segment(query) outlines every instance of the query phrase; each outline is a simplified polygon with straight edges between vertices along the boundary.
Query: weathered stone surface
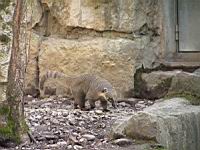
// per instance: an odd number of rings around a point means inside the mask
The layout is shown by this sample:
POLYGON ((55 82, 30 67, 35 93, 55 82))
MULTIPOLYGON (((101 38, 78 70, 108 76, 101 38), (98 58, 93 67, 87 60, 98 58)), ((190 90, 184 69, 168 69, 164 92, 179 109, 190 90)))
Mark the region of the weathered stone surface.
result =
MULTIPOLYGON (((160 54, 161 46, 160 48, 161 21, 160 2, 157 0, 149 0, 145 2, 138 0, 117 0, 105 1, 99 0, 94 2, 90 0, 71 0, 67 1, 43 0, 40 2, 35 2, 32 4, 33 12, 33 30, 42 35, 51 36, 42 41, 40 55, 39 55, 41 74, 43 74, 45 69, 61 71, 69 75, 91 72, 102 76, 110 81, 117 89, 119 96, 132 96, 129 91, 133 90, 133 77, 136 69, 135 68, 142 65, 150 68, 156 65, 156 60, 161 56, 160 54)), ((32 64, 29 63, 27 79, 29 82, 33 82, 34 77, 34 53, 38 51, 37 44, 39 40, 38 36, 33 34, 29 59, 32 64)), ((53 81, 48 85, 51 87, 55 86, 58 88, 62 87, 61 90, 55 90, 60 92, 60 96, 67 92, 63 85, 53 81)))
POLYGON ((35 86, 35 82, 34 79, 35 81, 36 67, 36 56, 38 55, 39 47, 41 40, 42 40, 40 36, 34 33, 29 32, 29 33, 31 37, 30 45, 30 49, 28 53, 28 60, 27 67, 26 80, 26 84, 29 84, 30 83, 35 86))
POLYGON ((27 10, 26 15, 27 13, 27 19, 25 20, 27 24, 28 23, 30 26, 30 27, 34 27, 37 23, 44 20, 41 20, 42 16, 42 11, 43 13, 42 6, 38 0, 30 0, 29 3, 29 5, 27 5, 27 10), (34 13, 34 17, 33 15, 34 13))
POLYGON ((156 99, 161 98, 167 96, 173 96, 177 95, 182 96, 187 96, 187 95, 195 97, 200 97, 200 76, 196 73, 189 73, 179 70, 176 70, 172 71, 153 71, 149 73, 141 73, 141 77, 137 82, 139 83, 137 89, 137 91, 140 93, 136 96, 151 99, 156 99))
POLYGON ((83 138, 85 138, 89 141, 91 141, 95 140, 95 136, 90 134, 85 134, 84 133, 83 138))
POLYGON ((188 101, 184 99, 180 98, 174 98, 169 100, 161 101, 156 103, 152 106, 147 108, 143 111, 133 115, 131 118, 127 119, 124 123, 120 122, 119 128, 113 127, 113 133, 120 131, 125 135, 133 138, 140 139, 149 139, 154 140, 161 144, 170 150, 195 150, 200 149, 200 144, 198 139, 200 138, 200 120, 198 119, 200 116, 200 106, 194 106, 190 105, 188 101))
POLYGON ((200 68, 196 69, 193 73, 199 75, 200 75, 200 68))
POLYGON ((147 88, 150 90, 158 86, 163 83, 163 81, 173 77, 174 76, 178 73, 182 72, 178 70, 174 70, 176 71, 154 71, 150 73, 146 73, 142 74, 142 80, 144 80, 147 84, 147 88))
MULTIPOLYGON (((50 13, 55 19, 61 27, 65 28, 70 27, 78 27, 92 29, 101 31, 108 30, 113 30, 123 32, 132 32, 138 29, 146 23, 153 27, 156 22, 149 18, 149 14, 151 17, 158 14, 151 13, 149 12, 157 11, 159 3, 155 0, 149 0, 146 2, 142 2, 139 0, 125 0, 127 1, 119 0, 114 0, 106 1, 100 0, 96 1, 88 0, 79 0, 61 1, 53 0, 51 1, 43 0, 40 2, 44 5, 48 6, 50 13)), ((38 16, 37 14, 34 15, 38 16)))
POLYGON ((172 71, 155 71, 148 73, 142 73, 140 74, 141 76, 139 80, 135 82, 138 82, 138 86, 134 88, 138 91, 137 96, 149 99, 158 99, 163 97, 167 94, 169 89, 171 85, 172 78, 177 74, 181 72, 182 71, 176 70, 172 71))
POLYGON ((122 139, 117 139, 112 142, 115 144, 121 146, 129 145, 133 143, 133 141, 129 139, 125 138, 120 138, 122 139))
POLYGON ((41 75, 45 73, 48 70, 55 70, 63 72, 68 75, 75 75, 83 73, 93 73, 103 77, 109 80, 116 88, 121 93, 131 88, 133 84, 133 76, 132 72, 134 72, 134 61, 138 53, 137 46, 134 41, 123 39, 114 39, 116 40, 101 38, 97 38, 86 40, 67 40, 61 39, 49 38, 43 41, 41 47, 42 51, 40 57, 40 67, 41 75))
POLYGON ((184 96, 184 95, 188 95, 188 94, 192 96, 195 96, 197 100, 200 104, 200 75, 192 73, 180 72, 182 73, 179 73, 175 76, 173 77, 172 82, 170 88, 168 92, 168 94, 180 94, 184 96))

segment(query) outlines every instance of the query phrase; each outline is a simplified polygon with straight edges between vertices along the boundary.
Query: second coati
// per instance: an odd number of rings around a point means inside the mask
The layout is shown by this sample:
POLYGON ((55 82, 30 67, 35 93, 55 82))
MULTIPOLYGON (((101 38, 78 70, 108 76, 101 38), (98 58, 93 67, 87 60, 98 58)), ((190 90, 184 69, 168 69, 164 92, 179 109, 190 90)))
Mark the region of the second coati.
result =
POLYGON ((44 75, 42 77, 40 83, 40 89, 43 90, 45 81, 49 78, 63 78, 66 85, 70 88, 72 95, 74 99, 74 108, 77 108, 78 104, 81 110, 86 110, 85 105, 85 103, 88 99, 90 106, 91 109, 95 108, 95 102, 99 100, 104 111, 108 111, 107 107, 107 103, 108 101, 111 102, 111 103, 114 108, 116 107, 115 104, 116 92, 112 85, 107 80, 95 75, 90 74, 86 74, 77 76, 69 77, 62 73, 54 71, 49 71, 44 75))
POLYGON ((37 98, 40 97, 40 90, 37 88, 35 88, 37 87, 29 83, 26 88, 25 88, 23 92, 24 92, 24 96, 28 96, 29 95, 33 97, 33 98, 37 98))

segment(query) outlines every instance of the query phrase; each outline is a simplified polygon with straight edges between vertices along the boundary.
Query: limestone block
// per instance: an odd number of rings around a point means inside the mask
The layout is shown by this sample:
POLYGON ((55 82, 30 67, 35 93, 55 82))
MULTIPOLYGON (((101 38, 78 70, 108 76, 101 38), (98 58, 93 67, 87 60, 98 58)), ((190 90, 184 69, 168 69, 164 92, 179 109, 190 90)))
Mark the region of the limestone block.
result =
POLYGON ((137 47, 134 41, 125 39, 115 39, 97 38, 85 40, 69 40, 53 38, 48 38, 42 42, 41 48, 41 52, 39 63, 41 74, 42 75, 48 70, 54 70, 63 72, 68 75, 75 75, 85 73, 93 73, 103 77, 110 81, 116 88, 120 92, 119 94, 123 93, 123 92, 132 88, 133 82, 134 63, 137 56, 137 51, 138 53, 137 47))
POLYGON ((200 136, 200 106, 196 106, 190 105, 188 101, 182 98, 167 99, 169 100, 160 101, 138 113, 135 114, 127 120, 125 120, 122 124, 121 120, 120 125, 116 125, 113 127, 112 134, 113 135, 119 131, 125 136, 131 137, 137 139, 148 140, 150 139, 156 141, 165 147, 169 150, 195 150, 200 149, 200 144, 199 140, 200 136))

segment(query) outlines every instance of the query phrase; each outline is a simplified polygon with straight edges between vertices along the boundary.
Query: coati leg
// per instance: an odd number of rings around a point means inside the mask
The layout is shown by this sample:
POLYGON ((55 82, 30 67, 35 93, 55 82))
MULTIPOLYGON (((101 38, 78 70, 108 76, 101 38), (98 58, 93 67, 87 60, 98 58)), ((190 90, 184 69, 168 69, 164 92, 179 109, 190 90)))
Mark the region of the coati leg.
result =
POLYGON ((78 104, 76 98, 74 101, 74 109, 77 109, 78 108, 78 104))
POLYGON ((113 108, 117 108, 116 107, 115 101, 111 98, 107 100, 110 101, 112 105, 113 108))
POLYGON ((81 110, 85 111, 89 110, 85 107, 85 99, 83 98, 79 99, 78 100, 78 104, 81 110))
POLYGON ((94 109, 95 107, 95 101, 93 99, 89 99, 90 109, 94 109))
POLYGON ((110 110, 107 109, 107 101, 105 100, 100 100, 102 108, 104 109, 102 110, 106 112, 110 110))
POLYGON ((76 109, 79 104, 80 109, 86 111, 84 110, 88 110, 85 108, 85 99, 80 96, 74 96, 74 108, 76 109))
POLYGON ((72 94, 74 98, 74 107, 76 110, 77 106, 78 104, 80 108, 82 110, 87 110, 85 107, 85 95, 81 90, 77 89, 73 90, 72 89, 72 94))

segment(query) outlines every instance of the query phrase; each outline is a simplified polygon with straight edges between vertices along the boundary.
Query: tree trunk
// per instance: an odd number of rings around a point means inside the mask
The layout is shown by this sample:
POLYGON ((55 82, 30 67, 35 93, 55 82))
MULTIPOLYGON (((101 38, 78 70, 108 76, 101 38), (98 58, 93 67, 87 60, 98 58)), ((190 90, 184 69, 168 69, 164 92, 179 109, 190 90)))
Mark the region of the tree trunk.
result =
POLYGON ((9 120, 10 118, 12 123, 13 121, 12 128, 13 134, 16 140, 17 137, 18 141, 23 130, 24 123, 23 100, 23 93, 24 75, 23 70, 24 72, 24 66, 22 62, 22 56, 24 55, 22 49, 20 49, 19 44, 20 44, 19 40, 20 34, 20 27, 21 23, 22 13, 23 0, 16 0, 16 4, 15 9, 13 16, 13 38, 11 55, 9 68, 8 73, 8 80, 7 93, 6 93, 9 109, 9 120))

